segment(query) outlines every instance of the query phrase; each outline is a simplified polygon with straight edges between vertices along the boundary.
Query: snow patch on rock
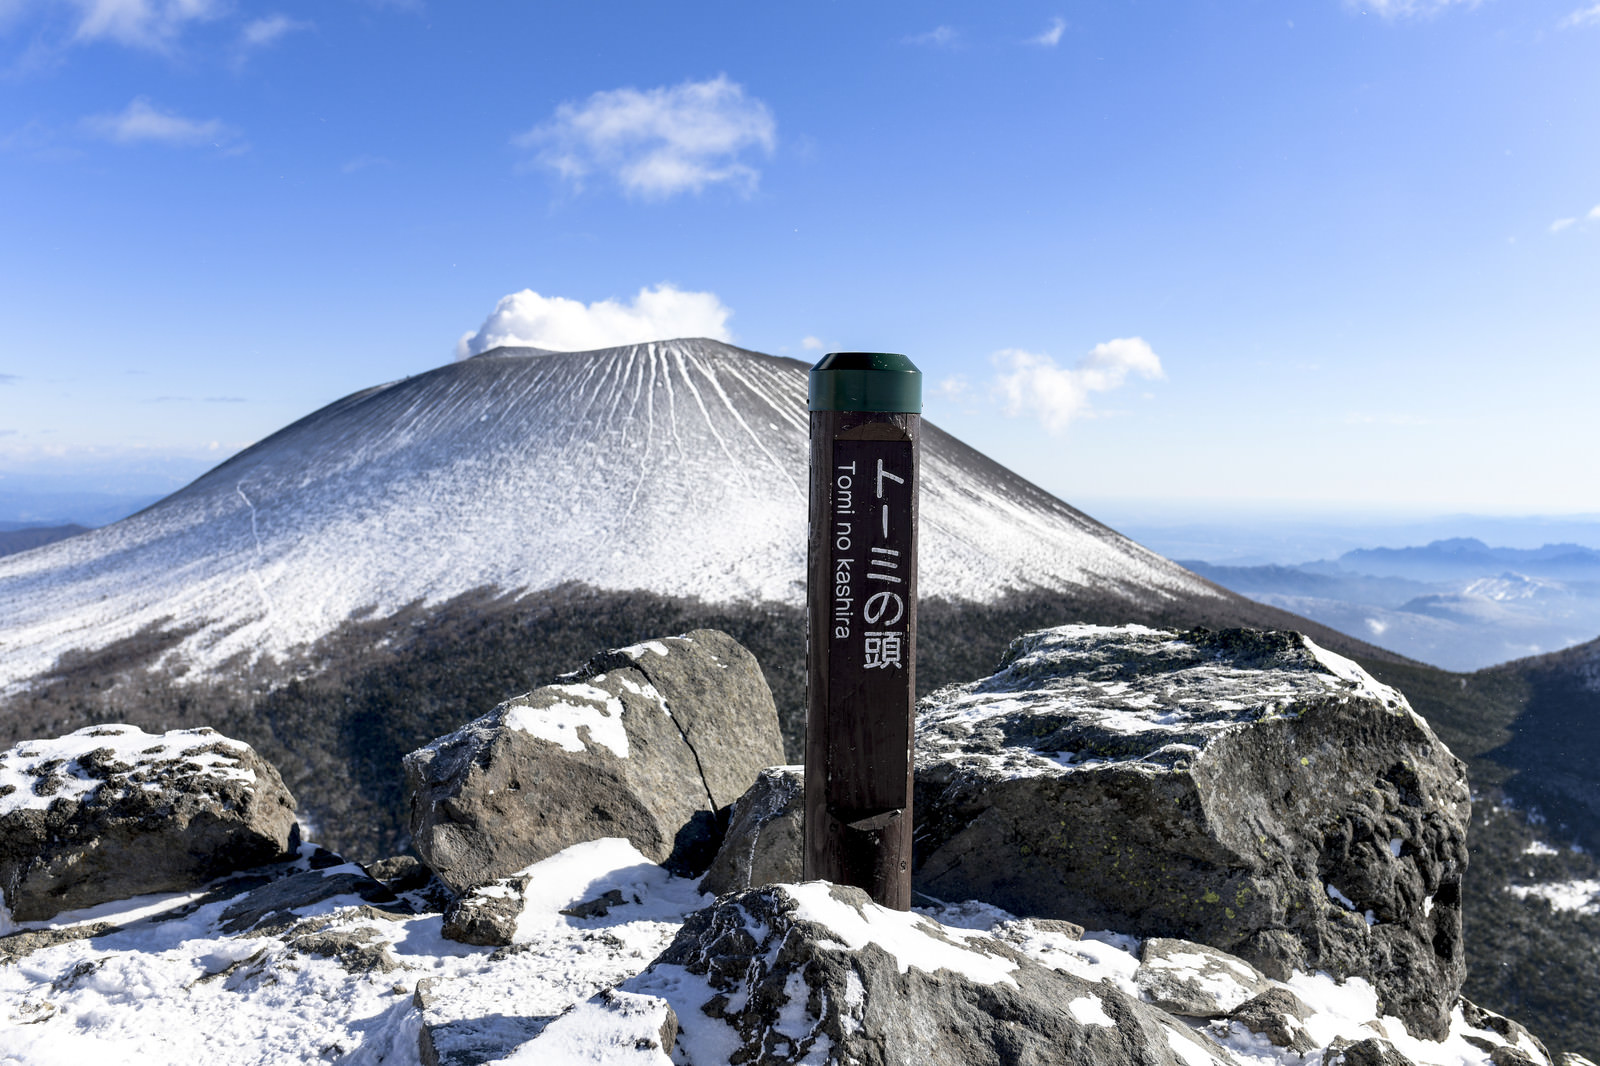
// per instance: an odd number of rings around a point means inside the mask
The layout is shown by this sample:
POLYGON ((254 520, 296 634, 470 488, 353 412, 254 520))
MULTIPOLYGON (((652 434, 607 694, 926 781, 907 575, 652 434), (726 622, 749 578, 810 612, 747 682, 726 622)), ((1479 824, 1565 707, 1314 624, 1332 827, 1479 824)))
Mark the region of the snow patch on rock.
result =
POLYGON ((838 936, 846 950, 856 951, 872 942, 894 957, 902 974, 914 966, 930 974, 946 969, 981 984, 1015 983, 1009 974, 1017 967, 1010 960, 961 945, 964 932, 936 927, 915 913, 894 911, 872 903, 861 911, 832 895, 827 882, 809 882, 778 886, 798 903, 794 917, 819 923, 838 936))
POLYGON ((0 753, 0 817, 20 809, 46 809, 58 799, 79 800, 110 782, 119 787, 160 791, 166 774, 176 771, 188 776, 208 776, 220 780, 255 784, 256 774, 240 765, 240 758, 248 753, 249 747, 206 728, 150 734, 129 724, 89 726, 61 737, 22 742, 0 753))
POLYGON ((571 696, 572 702, 560 701, 538 707, 514 703, 507 709, 505 721, 508 726, 556 744, 570 752, 582 752, 588 745, 578 732, 580 728, 586 731, 588 742, 603 746, 620 758, 628 758, 629 744, 622 720, 624 706, 619 699, 602 689, 587 684, 557 684, 540 691, 554 691, 571 696))

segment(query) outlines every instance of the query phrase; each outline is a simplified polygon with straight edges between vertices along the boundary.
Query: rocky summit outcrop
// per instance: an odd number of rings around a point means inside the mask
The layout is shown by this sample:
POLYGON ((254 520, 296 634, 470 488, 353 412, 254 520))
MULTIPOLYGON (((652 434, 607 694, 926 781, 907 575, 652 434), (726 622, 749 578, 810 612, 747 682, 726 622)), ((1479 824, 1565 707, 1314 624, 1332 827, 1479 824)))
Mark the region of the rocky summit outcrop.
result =
POLYGON ((686 869, 705 868, 717 844, 716 814, 743 794, 761 768, 783 760, 774 701, 755 658, 728 635, 709 629, 687 633, 597 655, 581 670, 503 704, 489 714, 405 757, 405 771, 414 849, 456 893, 507 876, 576 842, 624 836, 647 857, 686 869))
POLYGON ((1173 1017, 1106 982, 1093 982, 1046 967, 991 936, 944 927, 922 916, 879 908, 860 889, 810 882, 761 888, 723 896, 715 905, 690 915, 672 944, 641 975, 578 1006, 521 1050, 527 1061, 539 1061, 547 1039, 553 1051, 565 1049, 574 1029, 604 1034, 607 1046, 649 1052, 623 1061, 720 1066, 729 1062, 792 1063, 853 1063, 862 1066, 1094 1063, 1098 1066, 1226 1064, 1236 1061, 1227 1051, 1173 1017))
POLYGON ((276 770, 247 745, 204 728, 153 735, 128 725, 99 725, 52 739, 21 742, 0 754, 0 904, 15 921, 41 921, 60 913, 148 893, 186 890, 223 874, 273 861, 288 850, 297 835, 293 799, 276 770))
POLYGON ((932 694, 918 709, 916 887, 940 899, 982 899, 1019 914, 1067 918, 1090 927, 1199 941, 1241 957, 1270 977, 1284 981, 1294 969, 1370 978, 1384 1012, 1398 1016, 1415 1035, 1437 1038, 1445 1031, 1466 970, 1460 923, 1469 795, 1463 767, 1399 693, 1296 633, 1246 630, 1176 632, 1139 627, 1070 626, 1028 634, 1014 642, 994 675, 932 694))

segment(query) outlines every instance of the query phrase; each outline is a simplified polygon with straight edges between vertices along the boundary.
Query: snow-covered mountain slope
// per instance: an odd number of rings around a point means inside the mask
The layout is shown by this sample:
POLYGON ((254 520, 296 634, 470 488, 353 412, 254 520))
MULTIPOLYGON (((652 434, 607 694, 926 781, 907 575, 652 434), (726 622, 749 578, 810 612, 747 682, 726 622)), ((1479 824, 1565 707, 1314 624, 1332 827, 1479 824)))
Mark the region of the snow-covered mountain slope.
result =
MULTIPOLYGON (((258 443, 152 507, 115 525, 0 560, 0 691, 13 690, 70 651, 95 649, 158 624, 193 629, 173 653, 199 672, 264 655, 280 656, 325 635, 356 613, 384 616, 410 603, 435 603, 475 589, 542 590, 569 582, 731 604, 803 601, 807 508, 806 364, 703 340, 679 340, 579 353, 504 348, 339 400, 258 443)), ((986 603, 1018 590, 1076 591, 1139 605, 1233 597, 1099 524, 932 426, 924 426, 921 587, 923 597, 986 603)))

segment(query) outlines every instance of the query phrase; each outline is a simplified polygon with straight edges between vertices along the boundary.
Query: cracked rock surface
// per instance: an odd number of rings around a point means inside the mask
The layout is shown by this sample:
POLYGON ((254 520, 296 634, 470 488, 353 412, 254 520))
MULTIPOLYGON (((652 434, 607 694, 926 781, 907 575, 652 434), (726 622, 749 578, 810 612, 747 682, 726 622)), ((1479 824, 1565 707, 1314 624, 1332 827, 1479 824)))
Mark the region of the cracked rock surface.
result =
POLYGON ((724 632, 701 630, 606 652, 556 682, 508 701, 483 717, 405 757, 410 826, 416 851, 450 889, 458 893, 512 874, 577 842, 611 837, 624 837, 649 858, 683 869, 704 868, 717 847, 716 814, 743 794, 762 768, 782 761, 781 737, 772 697, 755 658, 724 632))
POLYGON ((205 728, 149 734, 130 725, 108 724, 89 727, 54 739, 21 742, 0 754, 0 901, 15 921, 42 921, 68 911, 149 893, 186 890, 233 871, 268 863, 288 851, 295 829, 294 800, 276 770, 249 746, 205 728))
POLYGON ((754 784, 734 803, 722 844, 700 885, 701 891, 716 895, 771 883, 798 882, 803 876, 804 792, 804 766, 777 766, 763 769, 754 784))
MULTIPOLYGON (((583 1006, 595 1031, 631 1035, 633 1044, 653 1043, 667 1035, 661 1020, 675 1020, 677 1043, 670 1060, 663 1049, 637 1061, 655 1063, 854 1063, 862 1066, 1093 1063, 1097 1066, 1179 1066, 1236 1062, 1226 1050, 1181 1022, 1104 981, 1092 982, 1040 964, 990 936, 948 928, 921 916, 884 909, 857 888, 811 882, 797 885, 777 885, 731 894, 689 917, 673 943, 642 974, 583 1006)), ((554 1024, 526 1048, 535 1061, 559 1028, 554 1024)))
POLYGON ((1240 957, 1276 980, 1297 969, 1371 980, 1385 1012, 1401 1017, 1414 1035, 1439 1039, 1466 974, 1460 915, 1470 797, 1463 766, 1397 692, 1297 633, 1245 630, 1175 632, 1141 627, 1068 626, 1021 636, 992 677, 933 693, 918 707, 916 889, 941 899, 981 899, 1022 915, 1066 918, 1094 927, 1203 942, 1240 957))

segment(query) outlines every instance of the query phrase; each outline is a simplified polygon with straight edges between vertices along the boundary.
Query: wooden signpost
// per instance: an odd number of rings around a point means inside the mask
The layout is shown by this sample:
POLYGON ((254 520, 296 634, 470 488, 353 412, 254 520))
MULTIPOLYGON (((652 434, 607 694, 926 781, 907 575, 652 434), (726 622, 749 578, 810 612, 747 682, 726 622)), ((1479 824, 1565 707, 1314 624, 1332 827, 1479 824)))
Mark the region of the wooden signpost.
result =
POLYGON ((882 353, 832 353, 810 371, 810 528, 808 546, 808 707, 806 757, 805 877, 865 888, 881 905, 908 911, 911 900, 912 814, 912 755, 915 684, 917 500, 922 375, 906 356, 882 353))

